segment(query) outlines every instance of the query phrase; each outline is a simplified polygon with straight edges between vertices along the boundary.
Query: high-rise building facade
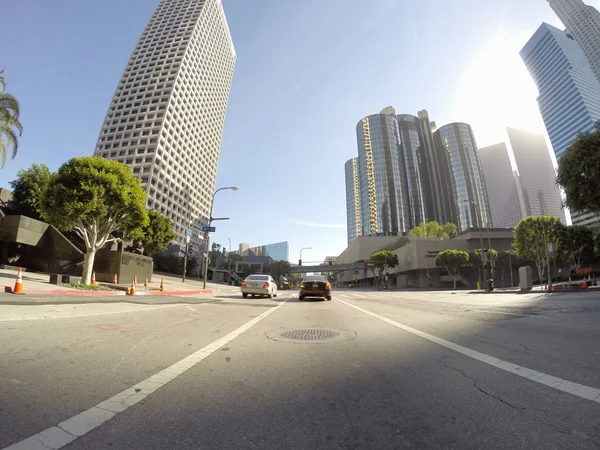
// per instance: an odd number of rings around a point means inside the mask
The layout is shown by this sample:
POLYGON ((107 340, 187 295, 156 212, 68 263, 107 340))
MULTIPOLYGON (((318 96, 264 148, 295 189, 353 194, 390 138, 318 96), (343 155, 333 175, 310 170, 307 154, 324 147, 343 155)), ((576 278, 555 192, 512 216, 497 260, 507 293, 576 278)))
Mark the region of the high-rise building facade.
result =
POLYGON ((345 163, 346 202, 347 218, 347 226, 348 246, 360 235, 361 229, 361 218, 360 214, 361 210, 360 199, 360 188, 358 172, 358 158, 352 158, 345 163))
POLYGON ((240 244, 239 251, 233 252, 243 257, 250 256, 269 257, 276 261, 289 261, 289 245, 287 241, 270 244, 253 247, 246 243, 240 244))
POLYGON ((407 195, 405 180, 401 179, 401 145, 398 124, 395 114, 375 114, 364 118, 358 122, 356 128, 358 148, 358 167, 360 191, 360 211, 361 226, 360 235, 396 235, 407 231, 408 222, 407 218, 408 214, 407 204, 405 200, 407 195))
MULTIPOLYGON (((595 130, 596 124, 600 119, 600 84, 593 71, 588 60, 577 42, 568 34, 544 22, 520 52, 521 57, 538 88, 538 105, 555 154, 558 160, 580 133, 587 133, 595 130)), ((598 217, 592 214, 584 214, 572 212, 573 223, 583 225, 598 222, 598 217)))
POLYGON ((522 218, 521 210, 517 188, 517 183, 510 160, 508 150, 505 143, 501 143, 478 149, 479 157, 484 177, 489 202, 491 218, 493 224, 495 228, 514 228, 522 218))
POLYGON ((587 59, 598 80, 600 80, 600 13, 597 9, 590 5, 585 4, 582 0, 547 0, 550 6, 566 28, 567 33, 569 33, 579 45, 587 59))
POLYGON ((146 206, 164 214, 171 219, 179 242, 183 244, 189 224, 199 229, 209 215, 214 188, 223 127, 236 56, 223 8, 220 0, 161 0, 144 31, 131 56, 116 90, 102 127, 95 152, 99 156, 120 161, 132 167, 134 174, 140 178, 148 197, 146 206))
POLYGON ((406 207, 408 211, 408 229, 413 228, 426 220, 426 211, 422 177, 421 174, 424 170, 423 163, 425 159, 422 154, 424 150, 419 119, 412 115, 406 114, 396 115, 398 121, 402 153, 401 157, 403 161, 400 166, 402 173, 402 178, 407 186, 406 207))
POLYGON ((477 150, 477 146, 472 129, 467 123, 451 123, 440 128, 434 133, 434 137, 438 152, 446 152, 449 158, 452 177, 454 198, 458 213, 456 221, 452 220, 460 230, 476 227, 493 227, 490 216, 488 198, 477 150))
POLYGON ((559 189, 556 185, 556 175, 550 154, 543 135, 538 134, 512 128, 507 128, 508 143, 514 155, 517 167, 520 208, 522 217, 533 216, 553 216, 558 218, 565 224, 566 220, 562 205, 562 201, 559 189))

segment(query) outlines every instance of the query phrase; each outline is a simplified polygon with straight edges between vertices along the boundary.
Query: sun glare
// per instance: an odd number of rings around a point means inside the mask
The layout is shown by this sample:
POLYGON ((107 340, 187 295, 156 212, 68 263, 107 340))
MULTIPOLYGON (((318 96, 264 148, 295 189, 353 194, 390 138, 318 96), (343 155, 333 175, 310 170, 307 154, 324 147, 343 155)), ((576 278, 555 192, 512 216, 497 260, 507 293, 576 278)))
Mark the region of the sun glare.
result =
POLYGON ((459 83, 453 115, 457 120, 464 121, 472 125, 479 147, 482 147, 504 141, 505 127, 508 126, 530 131, 545 133, 545 128, 537 104, 537 89, 520 57, 519 52, 532 34, 525 34, 499 35, 484 43, 473 56, 471 66, 466 68, 459 83))

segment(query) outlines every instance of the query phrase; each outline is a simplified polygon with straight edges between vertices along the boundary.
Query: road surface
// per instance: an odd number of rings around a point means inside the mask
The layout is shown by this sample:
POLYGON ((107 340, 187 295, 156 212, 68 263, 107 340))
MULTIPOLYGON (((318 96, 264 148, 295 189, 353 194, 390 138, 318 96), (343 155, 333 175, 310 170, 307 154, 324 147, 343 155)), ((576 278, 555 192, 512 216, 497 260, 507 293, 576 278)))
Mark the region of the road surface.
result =
POLYGON ((124 303, 72 305, 0 306, 0 449, 284 449, 383 449, 406 448, 481 449, 579 449, 600 448, 600 301, 594 294, 522 295, 504 294, 488 295, 442 292, 371 292, 351 290, 335 290, 333 301, 299 301, 295 292, 285 291, 275 299, 245 299, 230 290, 211 299, 189 297, 165 304, 136 304, 124 303))

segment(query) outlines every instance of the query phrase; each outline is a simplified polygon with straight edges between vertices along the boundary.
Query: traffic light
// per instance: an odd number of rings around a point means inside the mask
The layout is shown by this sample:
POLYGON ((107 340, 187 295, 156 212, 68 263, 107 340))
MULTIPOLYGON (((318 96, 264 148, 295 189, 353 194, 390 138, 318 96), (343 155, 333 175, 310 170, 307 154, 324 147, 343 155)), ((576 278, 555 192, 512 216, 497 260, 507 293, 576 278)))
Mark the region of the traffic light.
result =
POLYGON ((301 265, 302 267, 302 260, 301 259, 297 260, 300 262, 298 263, 300 267, 301 265))
POLYGON ((262 266, 262 273, 266 273, 267 266, 266 268, 266 266, 262 266))
POLYGON ((390 275, 389 274, 389 270, 386 270, 385 273, 386 276, 390 275))
POLYGON ((331 258, 328 260, 330 267, 332 265, 333 261, 331 258))

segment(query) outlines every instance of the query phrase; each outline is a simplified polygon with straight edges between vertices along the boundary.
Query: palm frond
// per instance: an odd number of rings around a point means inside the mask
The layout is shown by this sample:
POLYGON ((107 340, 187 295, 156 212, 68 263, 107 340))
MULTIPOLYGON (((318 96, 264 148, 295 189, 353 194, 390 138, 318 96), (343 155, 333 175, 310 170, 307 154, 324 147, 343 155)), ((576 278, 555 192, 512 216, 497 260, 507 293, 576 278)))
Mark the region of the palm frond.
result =
POLYGON ((8 113, 16 118, 18 118, 20 114, 20 107, 19 103, 16 98, 12 95, 7 93, 1 92, 0 95, 0 110, 7 111, 8 113))

